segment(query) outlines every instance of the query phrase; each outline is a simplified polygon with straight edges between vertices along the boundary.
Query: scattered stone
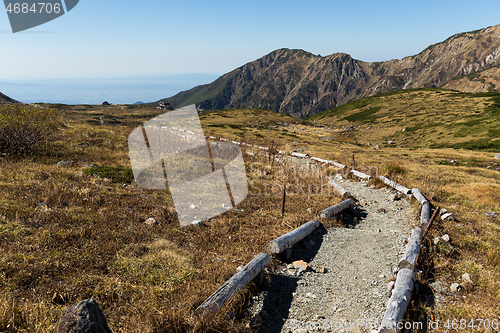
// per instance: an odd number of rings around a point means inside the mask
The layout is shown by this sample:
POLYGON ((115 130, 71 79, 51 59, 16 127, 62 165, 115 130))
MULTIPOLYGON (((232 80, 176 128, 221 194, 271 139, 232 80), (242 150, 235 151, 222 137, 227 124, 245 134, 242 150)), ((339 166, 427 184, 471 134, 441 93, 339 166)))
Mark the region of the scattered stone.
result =
POLYGON ((44 209, 48 209, 48 204, 46 203, 40 203, 39 202, 38 207, 44 209))
POLYGON ((57 333, 112 333, 100 308, 96 301, 92 299, 87 299, 73 305, 64 311, 58 324, 55 331, 57 333))
POLYGON ((190 209, 195 210, 193 209, 198 209, 198 207, 196 205, 192 204, 190 205, 190 209))
POLYGON ((318 267, 318 272, 322 274, 328 273, 327 272, 327 268, 322 266, 321 266, 318 267))
POLYGON ((446 220, 453 221, 455 220, 454 215, 451 213, 446 213, 442 215, 441 218, 442 220, 446 220))
POLYGON ((343 176, 340 174, 336 174, 335 178, 338 180, 343 180, 343 176))
POLYGON ((377 211, 377 213, 386 213, 386 210, 383 208, 379 208, 377 211))
POLYGON ((292 263, 287 265, 287 269, 294 269, 295 267, 296 266, 292 263))
POLYGON ((387 290, 389 298, 392 294, 392 291, 395 285, 395 281, 390 281, 387 286, 387 290))
POLYGON ((153 218, 148 218, 147 220, 146 218, 145 224, 151 226, 156 225, 157 223, 157 221, 153 218))
POLYGON ((461 288, 462 288, 467 291, 472 289, 474 286, 474 284, 468 273, 466 273, 461 276, 462 283, 460 284, 461 288))
POLYGON ((192 225, 196 227, 202 227, 203 225, 203 221, 199 220, 194 220, 196 221, 192 221, 191 224, 192 225))
POLYGON ((444 209, 441 209, 439 213, 441 215, 443 215, 449 212, 447 210, 443 208, 444 209))
POLYGON ((441 238, 444 242, 449 243, 450 241, 450 236, 448 234, 444 234, 446 235, 441 236, 441 238))
POLYGON ((90 168, 96 167, 99 167, 99 165, 93 163, 88 166, 90 168))
POLYGON ((295 268, 299 270, 299 272, 303 271, 307 271, 309 269, 309 265, 304 261, 303 260, 293 261, 294 268, 295 268))
POLYGON ((373 149, 378 149, 381 147, 379 145, 375 145, 374 144, 373 149))
POLYGON ((387 143, 392 145, 396 143, 393 141, 387 141, 389 142, 387 143))
POLYGON ((460 290, 460 285, 457 283, 453 283, 452 285, 451 283, 450 290, 455 293, 458 292, 459 288, 460 290))
POLYGON ((307 211, 310 215, 312 213, 312 209, 310 208, 308 208, 307 211))
POLYGON ((494 218, 498 216, 498 212, 486 212, 485 215, 491 218, 494 218))
POLYGON ((500 159, 500 154, 496 154, 494 158, 496 159, 500 159))
POLYGON ((64 161, 59 161, 57 164, 58 168, 59 167, 65 166, 71 164, 67 161, 62 160, 64 161))

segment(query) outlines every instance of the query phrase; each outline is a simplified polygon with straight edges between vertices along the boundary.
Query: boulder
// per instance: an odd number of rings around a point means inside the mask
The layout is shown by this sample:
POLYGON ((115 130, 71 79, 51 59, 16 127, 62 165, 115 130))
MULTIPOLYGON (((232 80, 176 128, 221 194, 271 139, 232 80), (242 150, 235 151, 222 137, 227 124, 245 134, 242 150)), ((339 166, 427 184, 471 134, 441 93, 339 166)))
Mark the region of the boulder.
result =
POLYGON ((441 218, 442 220, 446 220, 453 221, 455 220, 454 215, 451 213, 446 213, 442 215, 441 218))
POLYGON ((96 301, 92 299, 87 299, 73 305, 64 311, 58 324, 55 331, 57 333, 113 333, 108 326, 106 319, 96 301))
POLYGON ((500 154, 496 154, 494 158, 496 159, 500 159, 500 154))
POLYGON ((309 266, 306 262, 302 260, 297 260, 299 261, 294 261, 293 264, 294 268, 299 269, 299 271, 306 271, 309 267, 309 266))

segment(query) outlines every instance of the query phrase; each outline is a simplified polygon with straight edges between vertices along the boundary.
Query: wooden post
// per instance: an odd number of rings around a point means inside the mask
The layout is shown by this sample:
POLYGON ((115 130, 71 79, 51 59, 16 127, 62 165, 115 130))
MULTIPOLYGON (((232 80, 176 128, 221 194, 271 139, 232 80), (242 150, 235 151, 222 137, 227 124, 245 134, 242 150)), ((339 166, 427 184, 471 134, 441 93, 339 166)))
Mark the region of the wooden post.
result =
POLYGON ((303 239, 307 236, 317 228, 319 227, 320 223, 317 219, 306 223, 290 232, 280 237, 269 242, 267 247, 269 252, 277 254, 282 252, 287 249, 292 247, 295 244, 303 239))
POLYGON ((388 301, 386 311, 378 331, 381 333, 398 333, 397 325, 404 317, 407 308, 411 300, 414 284, 413 280, 414 276, 414 272, 412 270, 404 268, 398 272, 394 288, 392 292, 392 295, 388 301))
POLYGON ((354 205, 354 200, 350 198, 338 204, 321 211, 319 214, 320 218, 330 218, 344 210, 354 205))
POLYGON ((440 207, 437 207, 434 212, 429 222, 426 227, 422 237, 425 238, 435 219, 437 215, 440 210, 440 207))
POLYGON ((352 195, 345 189, 340 185, 341 184, 336 183, 333 179, 329 181, 329 185, 330 185, 339 193, 342 198, 347 198, 345 199, 352 197, 352 195))
POLYGON ((398 264, 398 269, 400 270, 405 268, 414 271, 419 254, 421 245, 422 237, 423 239, 422 232, 422 228, 415 228, 412 232, 407 246, 402 258, 401 259, 398 264))
POLYGON ((379 176, 379 179, 389 186, 393 188, 402 193, 406 194, 410 194, 412 191, 409 189, 387 178, 383 176, 379 176))
POLYGON ((285 208, 286 192, 286 185, 283 186, 282 195, 281 212, 281 216, 284 216, 285 208))
POLYGON ((269 264, 270 260, 270 256, 268 253, 262 252, 255 257, 241 270, 234 275, 207 299, 195 310, 194 315, 198 316, 202 316, 208 313, 214 314, 243 288, 261 273, 265 266, 269 264))

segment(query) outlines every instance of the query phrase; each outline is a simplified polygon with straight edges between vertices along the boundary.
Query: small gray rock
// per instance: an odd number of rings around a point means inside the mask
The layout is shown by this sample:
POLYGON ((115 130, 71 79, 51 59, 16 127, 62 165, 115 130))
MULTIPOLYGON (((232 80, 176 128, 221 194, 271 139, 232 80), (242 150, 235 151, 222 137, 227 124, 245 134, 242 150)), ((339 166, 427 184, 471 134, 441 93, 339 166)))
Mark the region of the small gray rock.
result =
POLYGON ((454 215, 451 213, 446 213, 442 215, 441 218, 442 220, 446 220, 453 221, 455 220, 454 215))
POLYGON ((491 218, 494 218, 498 216, 498 213, 496 212, 486 212, 485 215, 491 218))
POLYGON ((152 226, 157 224, 157 221, 153 218, 148 218, 145 222, 146 225, 152 226))
POLYGON ((73 305, 64 311, 56 328, 56 333, 113 333, 108 326, 106 319, 96 301, 92 299, 87 299, 73 305))
POLYGON ((460 290, 460 285, 457 283, 453 283, 452 285, 451 283, 450 290, 453 292, 458 292, 459 288, 460 290))
POLYGON ((196 221, 192 221, 191 224, 192 225, 196 227, 202 227, 203 225, 203 221, 199 220, 194 220, 196 221))
POLYGON ((393 141, 388 141, 388 144, 394 145, 396 143, 393 141))
POLYGON ((500 154, 496 154, 494 158, 496 159, 500 159, 500 154))
POLYGON ((444 242, 449 243, 450 241, 450 236, 448 234, 444 234, 446 235, 441 236, 441 238, 444 242))
POLYGON ((58 168, 59 167, 65 166, 71 164, 67 161, 59 161, 57 164, 58 168))

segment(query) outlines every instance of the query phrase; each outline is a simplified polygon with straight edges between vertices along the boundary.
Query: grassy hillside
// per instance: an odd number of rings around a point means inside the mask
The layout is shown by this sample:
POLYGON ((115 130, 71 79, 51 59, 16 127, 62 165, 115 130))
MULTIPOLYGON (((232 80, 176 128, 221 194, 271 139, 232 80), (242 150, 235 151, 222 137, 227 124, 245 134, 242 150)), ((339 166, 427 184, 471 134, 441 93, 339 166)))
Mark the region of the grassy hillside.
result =
MULTIPOLYGON (((322 209, 341 200, 328 191, 313 195, 290 194, 285 217, 280 217, 280 188, 284 184, 327 186, 326 175, 337 170, 324 168, 320 173, 304 172, 284 174, 280 165, 262 157, 244 154, 250 194, 236 209, 213 219, 203 228, 179 228, 172 197, 164 191, 143 190, 135 184, 131 175, 127 144, 128 135, 139 124, 165 112, 150 106, 92 106, 42 105, 57 109, 65 121, 53 139, 29 156, 0 156, 0 331, 8 331, 14 324, 19 331, 52 333, 62 311, 74 302, 91 297, 99 302, 113 330, 117 332, 250 332, 244 312, 244 304, 256 290, 252 285, 229 306, 235 315, 231 320, 224 319, 224 313, 204 321, 190 319, 193 309, 272 239, 311 219, 322 209), (151 226, 144 223, 151 216, 159 223, 151 226), (100 167, 88 167, 93 162, 100 167)), ((332 159, 348 165, 355 159, 357 170, 388 176, 409 188, 417 187, 437 206, 448 209, 458 221, 437 221, 430 232, 432 238, 448 233, 452 240, 451 244, 436 246, 429 244, 422 277, 417 282, 423 291, 432 281, 442 281, 448 286, 467 271, 476 285, 471 291, 461 291, 459 300, 438 309, 418 299, 413 304, 412 315, 443 320, 449 319, 498 318, 500 314, 500 217, 490 218, 483 213, 500 210, 500 161, 488 150, 428 148, 484 140, 485 144, 498 142, 498 95, 464 94, 446 90, 426 89, 385 94, 347 104, 304 121, 273 112, 254 109, 225 110, 201 114, 201 123, 206 134, 276 147, 287 151, 299 150, 321 158, 332 159), (394 140, 396 144, 383 144, 383 139, 394 140), (338 129, 352 124, 353 130, 338 129), (373 150, 373 144, 380 144, 381 149, 373 150)))
POLYGON ((315 115, 307 119, 311 124, 328 128, 331 137, 347 137, 352 142, 364 145, 387 145, 389 141, 393 141, 395 146, 411 148, 423 147, 430 148, 443 148, 447 147, 486 150, 500 150, 500 93, 464 93, 455 91, 439 89, 416 89, 383 94, 363 99, 346 104, 315 115), (345 130, 352 125, 352 129, 345 130))

